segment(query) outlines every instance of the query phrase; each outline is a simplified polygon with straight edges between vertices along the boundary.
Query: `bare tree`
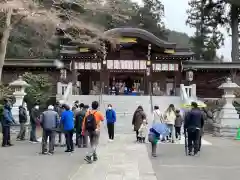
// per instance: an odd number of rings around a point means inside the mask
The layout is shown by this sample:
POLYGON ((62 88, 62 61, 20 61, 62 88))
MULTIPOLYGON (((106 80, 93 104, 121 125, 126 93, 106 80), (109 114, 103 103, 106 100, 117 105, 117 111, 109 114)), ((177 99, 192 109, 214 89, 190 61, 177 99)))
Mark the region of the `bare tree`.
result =
MULTIPOLYGON (((93 12, 108 12, 112 14, 116 18, 123 18, 120 14, 113 5, 108 3, 110 1, 104 0, 38 0, 0 0, 0 64, 0 81, 1 83, 2 72, 6 54, 8 42, 11 32, 15 27, 15 25, 23 21, 26 21, 36 28, 36 30, 43 28, 47 37, 44 39, 48 39, 55 34, 56 28, 66 29, 70 29, 76 32, 74 36, 68 31, 65 32, 65 35, 80 41, 80 42, 93 43, 97 44, 97 40, 107 37, 103 36, 104 29, 88 22, 86 22, 86 18, 82 14, 77 11, 72 11, 66 8, 64 8, 63 4, 72 4, 76 7, 93 12)), ((116 3, 120 0, 115 0, 111 1, 116 3)))

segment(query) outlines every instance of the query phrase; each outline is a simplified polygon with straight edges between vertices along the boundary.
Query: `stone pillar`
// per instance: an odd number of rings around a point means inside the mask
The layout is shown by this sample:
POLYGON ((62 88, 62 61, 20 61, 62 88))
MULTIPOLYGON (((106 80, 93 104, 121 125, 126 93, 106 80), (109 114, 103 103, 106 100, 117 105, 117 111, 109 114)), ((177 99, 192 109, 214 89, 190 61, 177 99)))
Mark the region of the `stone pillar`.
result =
POLYGON ((29 84, 24 81, 23 80, 21 76, 18 77, 20 78, 16 80, 9 84, 9 86, 13 87, 14 89, 13 97, 14 96, 16 100, 16 101, 13 105, 12 109, 12 113, 13 117, 18 125, 19 123, 19 106, 22 106, 23 105, 23 101, 25 94, 26 96, 25 89, 25 88, 29 86, 29 84))
POLYGON ((226 101, 226 103, 221 110, 219 115, 214 124, 213 123, 214 129, 214 133, 216 136, 235 137, 237 132, 237 130, 240 125, 240 120, 236 110, 232 103, 235 97, 234 92, 235 90, 240 88, 237 84, 232 82, 230 78, 227 78, 227 81, 220 86, 219 89, 223 89, 224 91, 224 95, 222 96, 226 101))

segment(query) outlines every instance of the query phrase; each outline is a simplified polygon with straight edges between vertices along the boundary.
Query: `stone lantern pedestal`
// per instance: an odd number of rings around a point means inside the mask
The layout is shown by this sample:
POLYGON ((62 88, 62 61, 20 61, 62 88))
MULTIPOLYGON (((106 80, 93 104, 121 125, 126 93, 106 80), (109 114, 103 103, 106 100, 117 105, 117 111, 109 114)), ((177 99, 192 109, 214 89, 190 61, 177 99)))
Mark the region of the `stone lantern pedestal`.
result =
POLYGON ((25 105, 23 103, 24 96, 26 95, 25 90, 25 88, 29 86, 29 84, 24 81, 23 80, 21 76, 18 79, 9 84, 13 89, 14 87, 14 91, 13 95, 15 98, 16 102, 13 104, 12 111, 13 118, 14 118, 17 124, 19 124, 19 106, 25 105))
POLYGON ((219 89, 223 89, 224 91, 223 99, 225 99, 226 103, 221 110, 219 115, 217 118, 215 123, 213 124, 214 128, 214 135, 218 136, 231 137, 235 137, 237 132, 238 127, 240 126, 240 122, 239 115, 236 110, 232 103, 235 97, 234 92, 235 90, 240 88, 237 84, 232 82, 230 78, 227 78, 226 82, 219 86, 219 89))

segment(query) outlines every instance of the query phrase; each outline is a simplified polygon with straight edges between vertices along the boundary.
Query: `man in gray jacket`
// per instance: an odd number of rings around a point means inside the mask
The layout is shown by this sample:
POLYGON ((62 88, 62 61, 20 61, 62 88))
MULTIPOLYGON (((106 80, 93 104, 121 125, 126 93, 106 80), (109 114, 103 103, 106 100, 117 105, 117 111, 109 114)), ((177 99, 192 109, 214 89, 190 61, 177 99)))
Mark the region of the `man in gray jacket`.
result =
POLYGON ((59 117, 57 112, 53 110, 55 109, 54 108, 51 104, 49 107, 48 105, 48 110, 44 111, 42 114, 40 118, 40 122, 43 129, 42 142, 42 154, 47 154, 47 142, 49 137, 49 147, 48 154, 52 154, 51 155, 54 153, 55 135, 55 131, 58 126, 59 122, 59 117))

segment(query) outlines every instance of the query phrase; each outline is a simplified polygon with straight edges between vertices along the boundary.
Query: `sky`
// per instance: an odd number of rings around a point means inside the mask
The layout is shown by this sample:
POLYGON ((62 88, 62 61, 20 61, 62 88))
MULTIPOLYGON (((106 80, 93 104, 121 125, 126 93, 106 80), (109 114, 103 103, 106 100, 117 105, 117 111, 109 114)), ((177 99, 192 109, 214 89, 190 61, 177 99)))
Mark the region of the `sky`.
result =
MULTIPOLYGON (((183 32, 189 35, 190 36, 192 36, 195 30, 196 29, 191 28, 185 24, 185 22, 187 18, 186 10, 188 9, 188 0, 162 0, 160 1, 164 4, 165 12, 165 17, 164 21, 166 26, 166 28, 180 32, 183 32)), ((222 29, 225 39, 224 46, 220 47, 222 48, 218 50, 218 55, 219 57, 222 55, 224 56, 224 60, 227 61, 231 61, 231 36, 230 38, 226 31, 227 30, 222 29)), ((134 2, 141 3, 141 0, 131 0, 134 2)))

